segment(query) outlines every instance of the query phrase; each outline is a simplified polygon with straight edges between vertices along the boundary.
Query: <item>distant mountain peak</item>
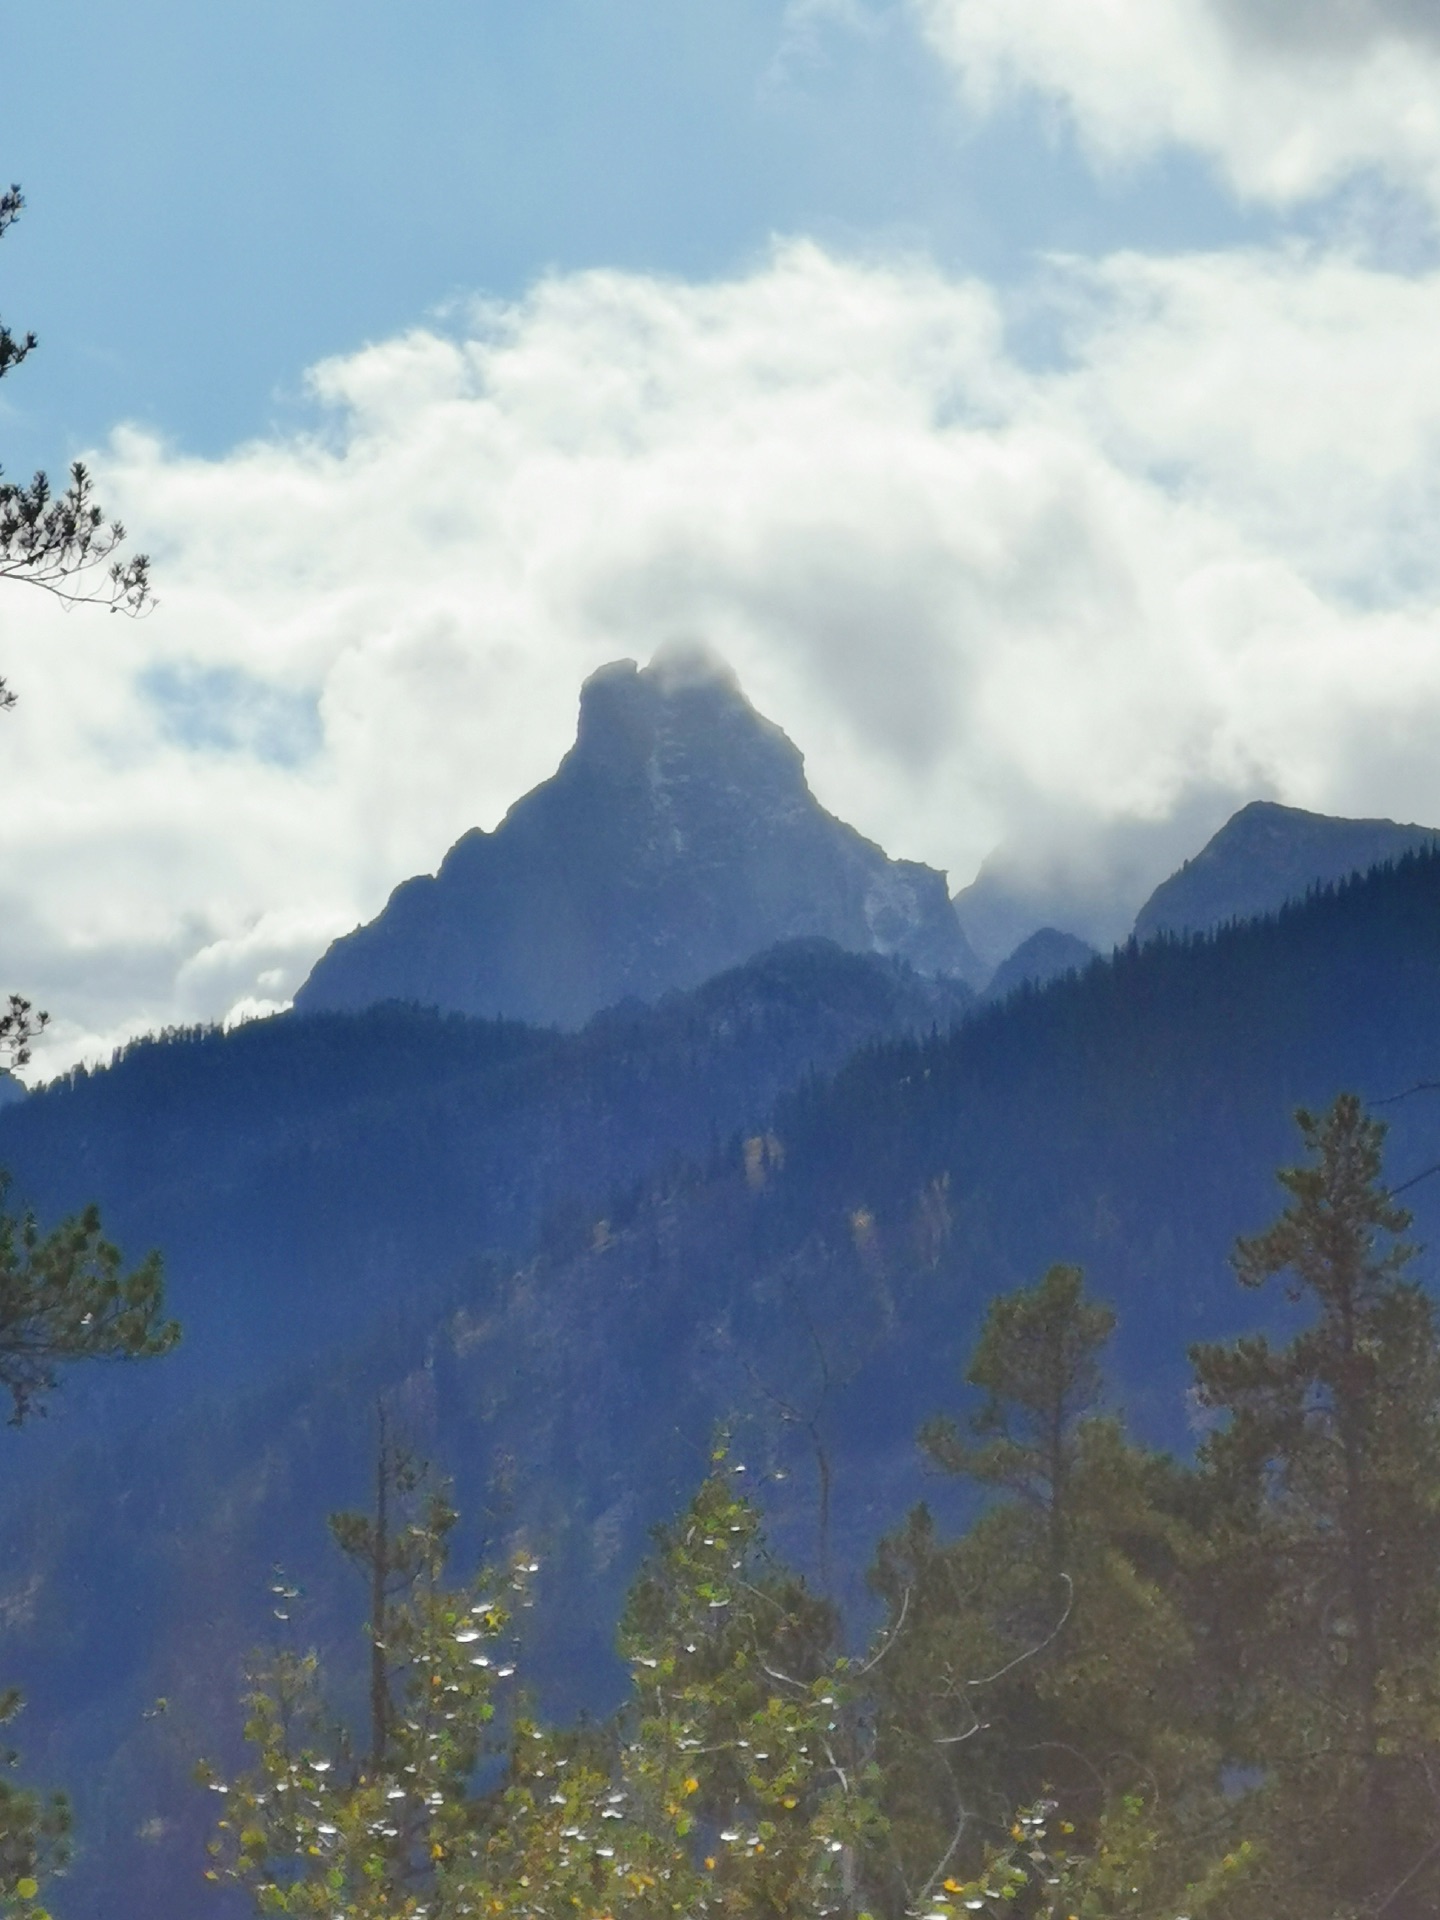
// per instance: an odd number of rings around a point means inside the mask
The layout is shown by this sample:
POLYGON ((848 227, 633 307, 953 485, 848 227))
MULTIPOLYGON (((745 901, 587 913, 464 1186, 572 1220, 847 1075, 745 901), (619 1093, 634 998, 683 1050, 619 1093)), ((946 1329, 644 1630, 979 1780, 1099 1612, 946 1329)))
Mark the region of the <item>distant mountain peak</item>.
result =
POLYGON ((599 668, 582 686, 576 740, 553 776, 516 802, 493 833, 473 829, 450 849, 437 874, 404 882, 377 919, 331 945, 295 999, 300 1010, 352 1010, 387 999, 572 1027, 628 996, 650 1001, 671 988, 688 988, 780 941, 819 935, 850 951, 899 956, 923 973, 974 980, 983 973, 950 907, 943 873, 896 859, 824 810, 809 791, 801 751, 748 701, 730 667, 703 646, 679 642, 662 649, 646 668, 627 658, 599 668))
POLYGON ((1239 809, 1194 857, 1160 885, 1137 915, 1134 932, 1138 939, 1206 932, 1227 923, 1259 917, 1303 897, 1314 886, 1332 884, 1440 842, 1440 830, 1382 819, 1357 819, 1329 816, 1259 799, 1239 809))
POLYGON ((663 697, 694 691, 727 697, 753 711, 743 693, 737 674, 724 657, 702 639, 676 637, 659 645, 645 669, 630 660, 619 660, 596 670, 584 685, 603 682, 609 679, 628 680, 632 669, 634 679, 654 686, 663 697))
MULTIPOLYGON (((627 658, 596 669, 582 685, 576 739, 555 777, 580 768, 614 779, 644 779, 658 795, 679 780, 745 778, 760 785, 770 796, 809 801, 802 753, 779 727, 759 714, 744 694, 731 667, 702 644, 670 642, 643 668, 627 658)), ((532 796, 526 795, 510 812, 525 807, 532 796)))
POLYGON ((1076 936, 1052 927, 1043 927, 1024 940, 998 967, 988 983, 983 997, 987 1001, 1001 1000, 1024 985, 1039 987, 1068 974, 1082 971, 1098 957, 1096 949, 1076 936))

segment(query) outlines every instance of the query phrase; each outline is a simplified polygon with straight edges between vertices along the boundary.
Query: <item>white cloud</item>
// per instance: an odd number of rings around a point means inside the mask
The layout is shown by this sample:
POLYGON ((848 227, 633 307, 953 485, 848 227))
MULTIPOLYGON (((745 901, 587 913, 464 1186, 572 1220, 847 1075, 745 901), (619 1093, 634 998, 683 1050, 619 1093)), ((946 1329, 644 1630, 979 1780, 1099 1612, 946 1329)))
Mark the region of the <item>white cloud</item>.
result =
POLYGON ((1403 280, 1329 254, 1242 255, 1052 267, 1044 293, 1065 327, 1064 363, 1036 372, 1011 353, 995 293, 917 262, 856 264, 800 243, 741 279, 700 286, 608 272, 555 278, 514 308, 485 310, 464 339, 417 332, 323 366, 314 378, 327 413, 314 437, 260 441, 204 462, 126 432, 98 462, 105 495, 154 550, 163 605, 145 622, 69 614, 12 588, 0 651, 23 702, 0 731, 0 984, 33 993, 57 1015, 52 1067, 151 1024, 246 1015, 284 1002, 324 944, 549 772, 571 739, 578 681, 602 661, 696 635, 729 656, 751 696, 804 747, 819 797, 898 853, 945 865, 962 884, 996 841, 1170 847, 1173 834, 1141 829, 1267 791, 1302 805, 1440 821, 1440 567, 1424 536, 1440 481, 1440 278, 1403 280))
POLYGON ((1076 372, 1062 384, 1087 428, 1124 468, 1168 476, 1188 496, 1241 525, 1258 550, 1279 555, 1328 588, 1369 600, 1440 591, 1440 551, 1434 538, 1440 494, 1440 278, 1376 272, 1347 255, 1297 246, 1166 260, 1128 254, 1066 272, 1076 372))
POLYGON ((981 113, 1020 93, 1034 92, 1062 108, 1092 156, 1103 164, 1123 164, 1175 145, 1207 154, 1242 196, 1283 205, 1325 192, 1358 171, 1371 170, 1440 202, 1440 16, 1427 0, 1156 0, 911 0, 930 40, 955 71, 967 102, 981 113))

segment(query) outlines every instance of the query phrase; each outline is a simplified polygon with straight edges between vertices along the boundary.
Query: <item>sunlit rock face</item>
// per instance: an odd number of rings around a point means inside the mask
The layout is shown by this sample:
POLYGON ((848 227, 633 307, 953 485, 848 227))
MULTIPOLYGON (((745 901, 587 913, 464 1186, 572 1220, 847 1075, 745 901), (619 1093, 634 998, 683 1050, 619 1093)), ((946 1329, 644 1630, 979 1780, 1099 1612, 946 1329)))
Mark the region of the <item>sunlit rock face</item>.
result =
POLYGON ((748 703, 730 671, 705 653, 669 650, 643 670, 627 659, 598 670, 582 688, 577 739, 554 776, 517 802, 492 834, 474 829, 453 846, 437 873, 403 883, 376 920, 332 944, 296 997, 300 1010, 355 1009, 389 999, 570 1027, 629 995, 645 1000, 697 983, 784 939, 820 935, 851 951, 900 956, 921 972, 974 980, 983 974, 954 916, 941 872, 896 860, 820 807, 807 787, 801 751, 748 703))
POLYGON ((1137 916, 1134 931, 1138 939, 1211 931, 1228 922, 1259 917, 1303 897, 1312 887, 1333 883, 1440 843, 1440 830, 1385 820, 1331 817, 1260 800, 1239 810, 1195 857, 1159 886, 1137 916))

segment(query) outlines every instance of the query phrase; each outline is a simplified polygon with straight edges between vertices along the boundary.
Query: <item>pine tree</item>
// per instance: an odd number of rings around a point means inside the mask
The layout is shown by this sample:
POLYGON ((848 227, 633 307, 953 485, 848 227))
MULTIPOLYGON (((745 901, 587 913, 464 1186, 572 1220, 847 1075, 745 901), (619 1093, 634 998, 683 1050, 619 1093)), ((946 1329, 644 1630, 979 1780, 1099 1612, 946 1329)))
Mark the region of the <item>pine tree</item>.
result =
MULTIPOLYGON (((69 487, 56 495, 45 472, 37 472, 29 483, 6 481, 0 472, 0 578, 37 585, 67 603, 96 602, 134 615, 151 604, 148 557, 117 558, 127 535, 118 521, 107 524, 94 496, 90 475, 82 463, 71 466, 69 487)), ((17 334, 0 321, 0 379, 25 360, 40 343, 32 332, 17 334)), ((0 193, 0 238, 14 224, 23 210, 24 198, 18 185, 0 193)), ((14 705, 14 695, 0 677, 0 711, 14 705)))
POLYGON ((978 1447, 963 1442, 953 1419, 941 1416, 925 1424, 919 1445, 944 1472, 964 1474, 990 1487, 1009 1491, 1041 1515, 1051 1563, 1057 1577, 1065 1567, 1071 1488, 1084 1420, 1096 1410, 1104 1386, 1099 1357, 1116 1327, 1114 1310, 1086 1297, 1081 1269, 1057 1264, 1034 1286, 996 1299, 990 1306, 964 1380, 986 1396, 968 1424, 978 1447))
POLYGON ((1383 1127, 1348 1093, 1323 1114, 1296 1115, 1308 1159, 1277 1176, 1290 1202, 1268 1231, 1238 1243, 1233 1261, 1241 1284, 1255 1289, 1282 1277, 1287 1297, 1309 1322, 1284 1346, 1261 1335, 1193 1351, 1198 1400, 1220 1424, 1203 1445, 1202 1466, 1215 1544, 1205 1599, 1214 1664, 1233 1675, 1228 1708, 1236 1757, 1266 1772, 1258 1800, 1268 1845, 1271 1912, 1312 1920, 1382 1910, 1389 1920, 1420 1920, 1440 1907, 1440 1850, 1434 1842, 1434 1785, 1440 1770, 1440 1341, 1433 1302, 1409 1272, 1415 1251, 1403 1239, 1410 1217, 1391 1197, 1382 1174, 1383 1127))
MULTIPOLYGON (((10 1393, 12 1425, 44 1410, 46 1396, 56 1388, 62 1369, 84 1361, 152 1359, 173 1350, 181 1334, 177 1324, 164 1318, 163 1267, 155 1252, 126 1274, 120 1251, 104 1237, 98 1209, 92 1206, 45 1234, 31 1215, 11 1215, 0 1206, 0 1390, 10 1393)), ((0 1174, 0 1204, 5 1196, 5 1177, 0 1174)))
MULTIPOLYGON (((72 1365, 90 1361, 151 1359, 169 1352, 179 1339, 179 1326, 164 1318, 163 1265, 153 1253, 127 1274, 120 1251, 104 1237, 98 1212, 93 1206, 45 1234, 30 1215, 14 1216, 3 1208, 6 1180, 0 1173, 0 1394, 8 1392, 13 1426, 44 1412, 47 1397, 72 1365)), ((44 1794, 10 1781, 0 1782, 0 1910, 44 1918, 38 1901, 44 1881, 64 1867, 69 1855, 70 1812, 64 1794, 44 1794)), ((0 1693, 0 1726, 15 1719, 24 1702, 14 1689, 0 1693)), ((18 1755, 6 1750, 0 1757, 7 1769, 18 1765, 18 1755)))
POLYGON ((1182 1569, 1191 1551, 1183 1477, 1167 1459, 1130 1443, 1118 1419, 1103 1412, 1102 1353, 1115 1323, 1111 1309, 1087 1296, 1079 1270, 1055 1266, 1036 1285, 992 1302, 964 1378, 984 1397, 968 1421, 969 1440, 952 1418, 927 1423, 920 1443, 937 1466, 975 1481, 991 1498, 963 1538, 942 1542, 923 1507, 883 1544, 872 1579, 907 1623, 877 1677, 883 1805, 892 1827, 892 1901, 945 1907, 945 1888, 976 1869, 987 1847, 1032 1844, 1033 1830, 1007 1840, 1017 1808, 1053 1799, 1083 1848, 1117 1827, 1165 1829, 1151 1852, 1177 1887, 1200 1871, 1214 1845, 1218 1755, 1206 1732, 1190 1677, 1193 1650, 1182 1606, 1182 1569))

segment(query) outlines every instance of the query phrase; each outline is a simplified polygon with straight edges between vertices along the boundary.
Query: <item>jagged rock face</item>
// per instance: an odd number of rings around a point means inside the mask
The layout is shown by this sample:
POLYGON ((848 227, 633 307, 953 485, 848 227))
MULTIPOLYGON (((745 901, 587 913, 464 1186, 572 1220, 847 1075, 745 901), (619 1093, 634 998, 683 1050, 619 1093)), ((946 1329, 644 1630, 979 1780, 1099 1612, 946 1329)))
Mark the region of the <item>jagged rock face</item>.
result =
POLYGON ((1440 830, 1382 820, 1336 818, 1268 802, 1253 802, 1237 812, 1197 855, 1158 887, 1137 916, 1134 932, 1137 940, 1210 931, 1229 922, 1259 917, 1303 896, 1314 886, 1333 883, 1397 859, 1420 848, 1440 844, 1440 830))
POLYGON ((820 935, 849 950, 900 956, 921 972, 973 979, 981 971, 954 917, 942 873, 897 860, 824 811, 808 791, 800 750, 749 705, 731 674, 704 654, 665 654, 643 670, 625 660, 600 669, 583 686, 577 740, 554 776, 516 803, 493 834, 474 829, 453 846, 436 875, 403 883, 377 919, 331 945, 295 999, 300 1010, 356 1009, 388 999, 572 1027, 625 996, 651 1000, 670 988, 691 986, 781 940, 820 935))

